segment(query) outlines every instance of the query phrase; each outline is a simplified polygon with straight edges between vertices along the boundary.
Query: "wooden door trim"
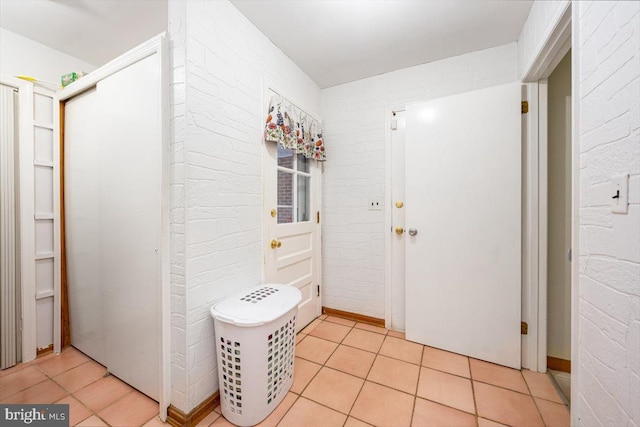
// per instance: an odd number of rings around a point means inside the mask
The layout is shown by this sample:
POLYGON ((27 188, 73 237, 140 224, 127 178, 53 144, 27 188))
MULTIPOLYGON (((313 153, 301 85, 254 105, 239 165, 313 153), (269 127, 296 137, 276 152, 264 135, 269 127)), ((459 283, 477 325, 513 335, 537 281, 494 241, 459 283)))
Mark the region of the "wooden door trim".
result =
POLYGON ((60 254, 61 284, 60 293, 61 315, 61 348, 71 345, 71 337, 69 315, 68 291, 66 253, 65 219, 64 176, 64 152, 65 112, 66 101, 59 101, 59 137, 60 163, 59 167, 60 197, 60 254))

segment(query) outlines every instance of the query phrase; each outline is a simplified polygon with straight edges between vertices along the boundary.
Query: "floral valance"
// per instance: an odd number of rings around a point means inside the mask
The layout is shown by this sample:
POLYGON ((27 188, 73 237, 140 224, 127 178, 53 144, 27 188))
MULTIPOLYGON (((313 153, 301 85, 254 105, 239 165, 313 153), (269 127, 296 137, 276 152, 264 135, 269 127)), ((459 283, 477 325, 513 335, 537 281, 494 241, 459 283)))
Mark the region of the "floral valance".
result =
POLYGON ((273 96, 270 102, 268 114, 266 120, 264 136, 266 141, 276 142, 284 149, 289 149, 298 154, 302 154, 307 158, 315 159, 321 161, 326 160, 326 156, 321 123, 288 101, 279 96, 273 96))

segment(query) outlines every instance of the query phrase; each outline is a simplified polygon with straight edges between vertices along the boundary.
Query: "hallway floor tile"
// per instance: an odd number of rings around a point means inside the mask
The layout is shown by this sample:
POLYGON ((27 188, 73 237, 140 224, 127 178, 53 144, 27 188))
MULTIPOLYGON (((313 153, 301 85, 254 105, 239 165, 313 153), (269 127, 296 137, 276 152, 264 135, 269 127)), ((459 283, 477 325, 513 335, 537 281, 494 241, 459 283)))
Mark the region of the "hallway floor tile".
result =
MULTIPOLYGON (((569 411, 547 375, 524 370, 519 371, 403 340, 405 334, 330 316, 324 316, 317 319, 297 336, 296 360, 293 386, 283 401, 259 426, 264 427, 344 427, 375 426, 455 427, 546 426, 560 427, 569 426, 569 411)), ((0 372, 0 403, 66 403, 70 405, 71 426, 101 426, 154 427, 166 425, 158 417, 158 404, 113 376, 107 374, 106 369, 71 346, 57 356, 51 355, 0 372)), ((234 426, 221 416, 219 406, 199 423, 198 427, 234 426)))

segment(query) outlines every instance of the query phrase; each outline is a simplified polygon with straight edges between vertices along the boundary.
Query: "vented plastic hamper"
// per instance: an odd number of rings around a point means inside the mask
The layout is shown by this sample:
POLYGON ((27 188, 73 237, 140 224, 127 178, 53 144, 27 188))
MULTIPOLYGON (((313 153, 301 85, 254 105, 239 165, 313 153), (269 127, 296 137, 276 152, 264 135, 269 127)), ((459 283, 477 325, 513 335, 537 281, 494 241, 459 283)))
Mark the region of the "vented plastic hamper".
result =
POLYGON ((227 420, 239 426, 251 426, 257 424, 269 415, 282 400, 292 385, 293 379, 297 308, 301 298, 301 292, 295 287, 275 284, 268 284, 247 289, 235 294, 212 307, 211 314, 214 319, 218 367, 220 398, 222 413, 227 420))

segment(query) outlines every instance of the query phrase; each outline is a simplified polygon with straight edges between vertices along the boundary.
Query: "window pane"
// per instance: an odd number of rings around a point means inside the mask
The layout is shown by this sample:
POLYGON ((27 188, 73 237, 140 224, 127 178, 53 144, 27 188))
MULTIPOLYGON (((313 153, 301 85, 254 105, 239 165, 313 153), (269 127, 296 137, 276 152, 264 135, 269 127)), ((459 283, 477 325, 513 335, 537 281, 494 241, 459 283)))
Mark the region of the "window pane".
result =
POLYGON ((294 155, 291 149, 283 149, 278 144, 278 149, 277 153, 278 157, 278 166, 284 167, 286 168, 293 169, 293 163, 294 155))
POLYGON ((305 156, 301 154, 297 154, 297 170, 299 171, 308 173, 309 171, 309 164, 310 160, 305 157, 305 156))
POLYGON ((297 180, 297 221, 300 222, 305 221, 309 221, 310 217, 310 178, 298 175, 297 180))
POLYGON ((293 221, 293 208, 291 207, 279 207, 278 209, 277 222, 278 224, 287 223, 292 223, 293 221))
POLYGON ((286 223, 293 222, 293 175, 294 174, 282 171, 277 171, 277 185, 278 223, 286 223))

